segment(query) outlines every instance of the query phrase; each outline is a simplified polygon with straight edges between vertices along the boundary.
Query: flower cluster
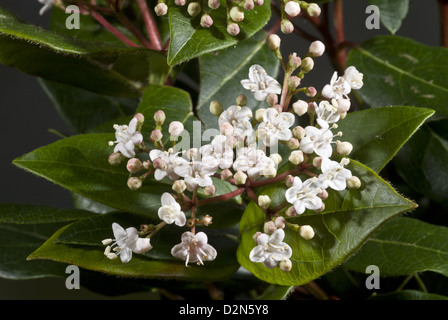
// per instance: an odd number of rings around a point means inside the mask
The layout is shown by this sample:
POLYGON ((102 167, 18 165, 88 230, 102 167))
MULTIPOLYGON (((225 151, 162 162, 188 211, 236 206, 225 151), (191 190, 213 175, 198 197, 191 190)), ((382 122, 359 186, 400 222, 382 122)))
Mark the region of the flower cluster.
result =
MULTIPOLYGON (((338 121, 345 117, 350 107, 349 93, 362 86, 362 75, 353 67, 347 68, 343 76, 338 77, 337 72, 319 94, 314 87, 301 87, 301 81, 313 68, 315 58, 323 53, 322 44, 316 41, 310 47, 305 57, 301 58, 295 53, 289 55, 288 61, 282 61, 285 73, 285 80, 283 85, 269 75, 261 65, 252 65, 249 70, 248 79, 241 80, 242 87, 251 92, 256 100, 265 102, 267 107, 254 110, 247 105, 247 97, 239 94, 234 104, 225 109, 217 100, 210 103, 210 112, 217 116, 219 126, 210 142, 197 147, 187 147, 184 143, 190 137, 182 122, 174 120, 167 125, 171 147, 166 150, 163 134, 167 116, 161 109, 154 114, 155 127, 150 135, 151 148, 146 147, 141 131, 144 120, 143 115, 137 113, 128 125, 114 125, 116 140, 108 143, 115 148, 108 161, 114 166, 128 157, 127 168, 130 174, 128 185, 131 190, 138 190, 146 178, 152 177, 156 180, 166 180, 172 183, 173 194, 163 193, 157 216, 163 221, 156 226, 147 225, 138 233, 133 229, 123 230, 113 225, 117 248, 124 262, 129 261, 132 253, 141 253, 151 249, 149 239, 165 225, 170 224, 191 229, 182 234, 180 243, 172 248, 171 253, 174 257, 184 260, 187 266, 190 261, 200 264, 217 258, 217 251, 209 244, 207 235, 203 232, 196 232, 196 226, 208 226, 213 220, 208 214, 200 219, 196 217, 196 209, 203 204, 226 200, 244 193, 256 203, 266 215, 263 230, 254 234, 255 246, 250 253, 250 260, 270 268, 278 267, 285 272, 291 270, 293 250, 284 240, 288 235, 284 228, 291 229, 306 241, 314 238, 314 229, 308 225, 299 226, 290 222, 292 217, 303 214, 306 210, 321 212, 325 207, 324 201, 329 196, 328 189, 339 191, 349 188, 359 188, 361 182, 346 167, 350 161, 346 157, 353 149, 352 144, 335 139, 343 134, 336 131, 338 121), (284 203, 278 208, 272 208, 271 198, 266 194, 256 195, 256 188, 284 180, 286 188, 284 203), (217 195, 213 177, 235 185, 237 189, 227 194, 217 195), (286 155, 290 166, 283 173, 277 174, 279 165, 286 155), (308 117, 310 125, 303 127, 296 124, 300 117, 308 117), (279 151, 279 144, 286 145, 288 152, 279 151), (338 161, 331 159, 335 153, 343 159, 338 161), (306 97, 292 102, 300 93, 306 97), (143 155, 147 158, 140 161, 139 155, 143 155), (201 198, 197 194, 202 191, 201 198)), ((279 39, 272 34, 266 42, 280 60, 279 39)), ((105 253, 110 259, 116 257, 107 246, 105 253)))

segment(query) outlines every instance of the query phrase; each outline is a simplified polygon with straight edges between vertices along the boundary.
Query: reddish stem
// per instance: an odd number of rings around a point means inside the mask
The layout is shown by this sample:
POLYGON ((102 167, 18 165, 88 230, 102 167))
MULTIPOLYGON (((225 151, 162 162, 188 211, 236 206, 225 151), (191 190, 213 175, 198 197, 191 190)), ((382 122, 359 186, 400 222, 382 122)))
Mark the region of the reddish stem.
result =
POLYGON ((448 1, 446 0, 438 0, 439 4, 440 15, 441 33, 441 40, 442 46, 447 47, 448 49, 448 1))
POLYGON ((302 170, 298 167, 282 173, 273 178, 266 179, 253 182, 250 185, 250 187, 255 188, 261 187, 267 185, 282 181, 289 175, 293 175, 298 173, 302 170))
POLYGON ((163 49, 163 48, 160 35, 156 24, 154 19, 151 14, 147 5, 146 0, 137 0, 145 25, 147 30, 148 36, 155 50, 160 51, 164 50, 163 49))
POLYGON ((203 205, 220 201, 224 201, 235 197, 240 195, 244 193, 246 189, 243 187, 241 187, 231 192, 221 195, 210 198, 204 199, 198 201, 197 204, 199 206, 203 205))
POLYGON ((337 47, 341 44, 345 42, 345 35, 343 13, 343 0, 334 0, 334 24, 336 36, 336 40, 335 47, 339 49, 336 52, 336 58, 341 68, 345 70, 346 53, 346 49, 342 47, 337 47))

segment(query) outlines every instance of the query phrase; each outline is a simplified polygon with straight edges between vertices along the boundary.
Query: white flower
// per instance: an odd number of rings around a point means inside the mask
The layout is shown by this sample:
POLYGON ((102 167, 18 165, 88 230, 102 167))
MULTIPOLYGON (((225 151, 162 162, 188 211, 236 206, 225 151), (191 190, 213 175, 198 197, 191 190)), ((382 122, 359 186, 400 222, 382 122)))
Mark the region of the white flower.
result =
POLYGON ((356 90, 360 89, 363 85, 363 74, 358 71, 355 66, 350 66, 345 70, 343 78, 350 84, 351 88, 352 89, 356 90))
POLYGON ((322 158, 321 168, 322 173, 323 174, 319 175, 319 180, 323 188, 329 187, 335 190, 339 191, 345 189, 347 185, 347 179, 351 178, 352 174, 350 170, 343 167, 349 163, 349 161, 347 158, 342 159, 340 163, 331 160, 327 158, 322 158))
POLYGON ((187 162, 186 160, 178 156, 178 153, 170 152, 173 150, 163 151, 156 149, 152 149, 149 154, 151 161, 157 160, 161 162, 159 167, 157 167, 154 173, 155 180, 161 180, 166 177, 173 181, 177 180, 179 177, 174 170, 177 166, 181 165, 187 162))
POLYGON ((294 124, 295 118, 293 114, 288 112, 284 112, 280 113, 274 108, 269 108, 264 111, 263 116, 263 121, 258 127, 258 137, 264 142, 266 146, 272 146, 278 143, 279 140, 284 141, 289 141, 292 137, 292 133, 289 128, 294 124))
POLYGON ((152 248, 149 238, 139 238, 137 228, 132 227, 125 229, 118 224, 118 223, 113 222, 112 227, 115 239, 107 239, 102 242, 106 244, 114 242, 111 246, 107 246, 105 252, 106 256, 111 259, 115 259, 119 255, 122 262, 126 263, 130 261, 132 257, 132 253, 144 253, 148 251, 152 248), (113 249, 116 253, 112 253, 111 250, 113 249), (117 248, 113 248, 116 244, 117 248))
POLYGON ((206 242, 208 242, 208 238, 206 234, 202 232, 195 234, 191 232, 186 232, 182 234, 181 243, 174 246, 171 251, 171 254, 175 257, 185 260, 185 265, 188 265, 189 262, 198 262, 198 264, 204 264, 203 261, 211 261, 215 259, 217 255, 217 251, 213 247, 206 242))
POLYGON ((254 96, 256 100, 261 101, 265 100, 268 94, 281 94, 282 89, 280 83, 273 78, 268 75, 267 74, 264 68, 258 65, 252 65, 249 70, 249 78, 241 81, 242 86, 247 90, 254 92, 254 96))
POLYGON ((162 207, 159 208, 158 213, 159 218, 166 222, 168 224, 174 223, 179 226, 184 226, 186 222, 186 218, 184 213, 181 209, 181 206, 178 204, 172 195, 166 192, 162 194, 161 201, 162 207))
POLYGON ((348 95, 351 91, 351 88, 350 83, 346 81, 347 80, 343 77, 338 77, 337 71, 336 73, 335 71, 331 79, 330 84, 328 84, 323 88, 322 92, 322 96, 328 99, 339 99, 348 98, 347 94, 348 95))
POLYGON ((181 165, 174 168, 175 173, 180 176, 183 177, 189 191, 192 191, 198 187, 207 187, 213 184, 211 177, 216 171, 218 162, 215 158, 208 157, 203 159, 203 161, 195 161, 182 163, 181 165))
POLYGON ((292 250, 290 246, 283 241, 285 234, 283 229, 277 229, 272 235, 264 234, 266 233, 261 234, 256 238, 257 246, 252 249, 250 253, 249 258, 252 262, 261 262, 267 268, 271 269, 277 266, 279 262, 289 259, 292 255, 292 250))
POLYGON ((112 141, 108 144, 112 146, 115 142, 117 144, 114 149, 114 153, 120 152, 120 153, 129 158, 131 158, 135 156, 134 146, 139 144, 143 141, 143 137, 141 133, 137 130, 138 118, 133 118, 130 122, 128 126, 126 125, 119 125, 115 124, 114 129, 116 130, 115 135, 117 140, 114 142, 112 141))
POLYGON ((42 15, 49 10, 50 10, 53 5, 54 5, 56 0, 38 0, 38 2, 44 5, 41 9, 40 8, 39 14, 42 15))
POLYGON ((233 105, 228 108, 224 111, 223 111, 219 117, 219 125, 221 129, 224 124, 228 123, 233 127, 233 131, 232 135, 238 137, 243 137, 248 136, 252 133, 253 129, 251 124, 249 120, 252 118, 252 111, 248 107, 244 107, 233 105))
POLYGON ((317 117, 316 122, 323 128, 328 128, 329 124, 337 122, 340 118, 340 114, 338 112, 338 108, 333 104, 325 100, 324 100, 320 102, 318 106, 315 102, 314 104, 317 117))
POLYGON ((285 196, 286 200, 290 203, 293 204, 294 208, 298 214, 302 214, 306 209, 315 210, 319 210, 322 206, 322 199, 317 195, 323 191, 319 186, 319 182, 317 178, 311 178, 302 183, 301 179, 298 177, 294 177, 293 185, 286 191, 285 196))
POLYGON ((319 156, 329 158, 331 155, 333 150, 331 144, 333 137, 333 135, 329 128, 325 128, 319 129, 313 126, 307 126, 305 129, 305 137, 301 140, 300 144, 300 148, 304 153, 311 154, 314 152, 319 156))
POLYGON ((253 180, 259 179, 265 170, 271 167, 275 167, 274 161, 265 154, 262 150, 254 148, 253 146, 239 148, 237 152, 237 157, 233 164, 233 170, 238 171, 246 172, 249 178, 253 180))
POLYGON ((199 150, 203 157, 204 158, 211 157, 216 159, 220 169, 227 169, 231 167, 233 163, 233 159, 234 155, 233 148, 229 144, 229 140, 226 136, 222 135, 217 135, 210 144, 202 146, 199 150))

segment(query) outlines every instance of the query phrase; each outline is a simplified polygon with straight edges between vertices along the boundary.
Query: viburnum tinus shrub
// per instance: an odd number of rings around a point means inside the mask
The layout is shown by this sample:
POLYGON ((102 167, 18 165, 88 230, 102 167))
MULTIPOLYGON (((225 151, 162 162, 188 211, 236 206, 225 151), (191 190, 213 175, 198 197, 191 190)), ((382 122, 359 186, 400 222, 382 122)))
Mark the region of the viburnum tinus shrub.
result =
MULTIPOLYGON (((342 0, 320 5, 303 1, 156 1, 42 1, 41 16, 51 11, 51 32, 26 24, 2 8, 0 26, 1 62, 36 76, 74 133, 14 159, 13 163, 70 191, 73 196, 73 210, 7 203, 0 207, 0 228, 5 231, 6 248, 20 241, 24 249, 2 252, 1 271, 6 278, 65 276, 64 267, 71 264, 81 268, 81 286, 95 290, 101 282, 121 286, 121 293, 150 290, 166 296, 187 295, 194 288, 214 299, 311 297, 321 299, 367 297, 378 283, 359 280, 374 266, 383 280, 399 283, 389 297, 432 298, 418 273, 429 270, 444 276, 446 227, 399 215, 415 210, 419 202, 445 206, 445 195, 434 189, 445 176, 443 155, 431 151, 444 143, 444 106, 447 54, 445 48, 431 48, 404 37, 380 36, 358 45, 345 40, 342 0), (299 21, 306 20, 319 32, 320 39, 300 27, 299 21), (413 276, 420 290, 403 290, 413 276), (333 70, 318 67, 325 57, 330 58, 333 70), (292 46, 299 35, 309 42, 306 46, 292 46), (346 295, 354 281, 360 281, 353 295, 346 295), (423 67, 429 53, 434 55, 431 67, 423 67), (335 22, 333 30, 327 20, 330 9, 335 22), (6 261, 20 261, 13 267, 6 261)), ((407 10, 406 1, 392 9, 375 0, 386 15, 407 10)), ((383 18, 382 24, 393 33, 398 29, 383 18)), ((416 210, 422 215, 426 208, 416 210)))

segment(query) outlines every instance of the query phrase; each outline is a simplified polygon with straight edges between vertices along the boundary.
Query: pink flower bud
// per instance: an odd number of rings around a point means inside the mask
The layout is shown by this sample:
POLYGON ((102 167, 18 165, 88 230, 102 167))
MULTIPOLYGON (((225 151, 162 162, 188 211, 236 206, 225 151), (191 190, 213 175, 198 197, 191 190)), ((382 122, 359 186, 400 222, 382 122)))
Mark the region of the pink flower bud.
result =
POLYGON ((277 229, 277 228, 274 223, 273 221, 267 221, 264 225, 263 229, 264 233, 266 233, 270 234, 276 231, 277 229))
POLYGON ((230 23, 227 27, 227 31, 230 35, 235 36, 239 34, 240 33, 240 29, 238 25, 239 24, 234 23, 230 23))
POLYGON ((299 147, 300 143, 296 138, 292 138, 286 142, 286 145, 289 147, 287 148, 293 149, 297 149, 299 147))
POLYGON ((159 110, 155 112, 154 116, 154 120, 157 126, 158 125, 163 125, 166 119, 166 115, 165 114, 162 110, 159 110))
POLYGON ((325 190, 322 190, 322 192, 318 194, 318 198, 319 197, 323 200, 327 199, 329 195, 327 190, 323 189, 325 190))
POLYGON ((288 84, 289 88, 294 89, 296 89, 301 83, 301 79, 299 77, 295 76, 291 76, 288 81, 288 84))
POLYGON ((269 93, 266 99, 267 103, 271 106, 277 105, 278 103, 278 95, 273 93, 270 94, 269 93))
POLYGON ((310 3, 312 4, 308 4, 307 11, 308 15, 312 17, 318 17, 321 13, 321 8, 315 3, 310 3))
POLYGON ((153 165, 155 169, 163 169, 165 166, 165 162, 161 159, 163 158, 156 158, 155 160, 154 158, 153 165))
POLYGON ((184 0, 175 0, 175 4, 179 6, 184 6, 186 3, 186 1, 184 0))
POLYGON ((134 115, 134 118, 136 118, 139 125, 142 125, 144 121, 144 115, 142 113, 138 113, 134 115))
POLYGON ((132 158, 128 160, 127 165, 127 169, 130 173, 134 174, 142 170, 143 169, 143 165, 141 161, 137 158, 132 158))
POLYGON ((300 4, 294 1, 288 1, 285 6, 284 9, 287 14, 291 17, 295 17, 300 14, 301 9, 300 4))
POLYGON ((133 191, 137 190, 138 189, 142 186, 142 181, 137 177, 131 177, 130 179, 129 177, 127 184, 129 188, 133 191))
POLYGON ((276 227, 279 228, 285 228, 286 224, 286 221, 284 217, 280 216, 278 217, 274 220, 274 222, 276 227))
POLYGON ((290 175, 288 175, 285 180, 285 184, 288 188, 292 187, 292 186, 294 182, 294 176, 290 175))
POLYGON ((318 57, 322 56, 325 51, 325 46, 321 41, 317 40, 317 41, 312 42, 309 48, 308 53, 311 57, 318 57))
POLYGON ((292 106, 294 111, 298 116, 301 116, 308 112, 308 104, 307 102, 302 100, 299 100, 292 104, 292 106))
POLYGON ((246 10, 251 10, 253 9, 255 4, 254 5, 254 0, 245 0, 243 3, 243 8, 246 10))
POLYGON ((293 32, 294 31, 294 27, 292 23, 287 19, 283 19, 281 23, 281 29, 282 33, 287 34, 289 34, 293 32))
POLYGON ((209 185, 211 186, 208 186, 204 188, 204 192, 205 196, 211 196, 215 195, 216 191, 216 187, 213 185, 209 185))
POLYGON ((264 4, 264 0, 254 0, 255 5, 260 6, 262 6, 264 4))
POLYGON ((169 130, 168 130, 171 136, 176 137, 180 136, 184 130, 184 126, 181 122, 177 121, 172 121, 169 126, 169 130))
POLYGON ((315 87, 308 87, 306 90, 305 94, 309 97, 315 97, 317 94, 317 89, 316 91, 315 87))
POLYGON ((294 217, 298 215, 297 212, 293 206, 292 206, 288 208, 285 213, 288 217, 294 217))
POLYGON ((168 8, 166 4, 162 2, 161 2, 156 5, 154 10, 157 16, 163 16, 167 14, 168 10, 168 8))
POLYGON ((208 28, 213 25, 213 19, 207 14, 203 14, 201 18, 200 25, 205 28, 208 28))
POLYGON ((153 142, 157 142, 161 140, 163 136, 162 132, 158 129, 156 129, 152 131, 150 136, 150 140, 153 142))
POLYGON ((220 5, 220 1, 218 0, 208 0, 208 5, 211 9, 215 9, 219 8, 220 5))
POLYGON ((225 170, 222 170, 220 174, 221 180, 226 181, 227 181, 233 176, 232 172, 228 169, 223 169, 225 170))

